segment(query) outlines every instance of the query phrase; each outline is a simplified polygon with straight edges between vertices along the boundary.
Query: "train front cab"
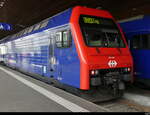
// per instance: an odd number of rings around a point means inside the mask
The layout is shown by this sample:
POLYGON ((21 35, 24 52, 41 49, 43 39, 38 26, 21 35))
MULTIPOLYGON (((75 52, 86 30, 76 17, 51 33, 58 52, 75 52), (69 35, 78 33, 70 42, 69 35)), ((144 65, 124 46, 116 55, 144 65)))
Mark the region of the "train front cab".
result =
POLYGON ((84 7, 75 7, 72 12, 71 20, 70 21, 71 25, 71 29, 76 47, 77 51, 80 61, 80 89, 85 90, 90 90, 92 86, 93 87, 105 86, 113 89, 113 91, 117 90, 124 90, 124 81, 129 82, 133 82, 132 72, 133 70, 133 64, 131 55, 124 37, 121 31, 120 30, 119 26, 116 25, 112 16, 106 11, 96 9, 92 9, 84 7))

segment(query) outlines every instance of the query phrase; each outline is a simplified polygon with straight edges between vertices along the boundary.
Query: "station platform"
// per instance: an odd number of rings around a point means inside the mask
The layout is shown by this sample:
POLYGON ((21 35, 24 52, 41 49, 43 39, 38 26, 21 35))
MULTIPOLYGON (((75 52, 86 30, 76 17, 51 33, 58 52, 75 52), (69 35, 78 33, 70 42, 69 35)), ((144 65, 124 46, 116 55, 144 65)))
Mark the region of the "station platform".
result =
POLYGON ((97 105, 87 101, 81 98, 59 89, 40 81, 16 71, 13 70, 4 66, 0 66, 0 112, 108 112, 110 111, 105 108, 97 105))
POLYGON ((149 107, 149 111, 150 109, 150 90, 146 89, 148 90, 144 89, 142 89, 138 87, 132 86, 128 88, 125 93, 123 97, 125 99, 130 100, 140 105, 147 107, 149 107))

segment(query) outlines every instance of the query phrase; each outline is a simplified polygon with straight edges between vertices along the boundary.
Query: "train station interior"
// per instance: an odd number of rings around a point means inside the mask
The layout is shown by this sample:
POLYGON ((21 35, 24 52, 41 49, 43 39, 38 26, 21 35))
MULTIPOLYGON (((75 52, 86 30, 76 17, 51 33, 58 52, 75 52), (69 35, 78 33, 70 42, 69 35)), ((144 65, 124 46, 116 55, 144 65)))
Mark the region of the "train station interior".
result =
POLYGON ((150 66, 149 56, 150 52, 150 0, 84 0, 4 0, 0 0, 0 83, 0 112, 143 112, 150 113, 150 74, 149 70, 150 66), (7 25, 10 29, 5 29, 7 25))

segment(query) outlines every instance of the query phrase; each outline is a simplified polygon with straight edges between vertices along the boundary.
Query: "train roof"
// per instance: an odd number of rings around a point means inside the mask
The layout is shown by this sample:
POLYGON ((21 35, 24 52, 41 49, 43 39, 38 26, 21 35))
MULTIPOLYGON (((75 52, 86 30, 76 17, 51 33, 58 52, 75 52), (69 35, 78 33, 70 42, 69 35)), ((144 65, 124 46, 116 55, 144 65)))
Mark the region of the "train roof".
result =
MULTIPOLYGON (((42 21, 37 24, 36 24, 21 31, 13 35, 8 36, 4 38, 1 41, 0 39, 0 43, 4 43, 10 41, 23 37, 27 36, 31 34, 38 33, 38 32, 53 28, 58 27, 69 24, 71 17, 73 8, 76 8, 74 7, 72 8, 70 8, 53 16, 42 21)), ((102 8, 100 13, 99 11, 98 13, 98 17, 101 13, 106 17, 112 18, 112 17, 109 12, 105 11, 107 10, 102 10, 102 8)), ((75 7, 80 9, 82 7, 86 13, 90 13, 94 11, 98 12, 96 11, 97 10, 91 10, 89 11, 90 8, 79 6, 77 6, 75 7)), ((83 14, 82 10, 81 11, 83 14)))
POLYGON ((119 21, 120 24, 122 28, 125 33, 129 33, 144 32, 150 32, 150 15, 141 15, 139 16, 138 16, 127 19, 119 21))

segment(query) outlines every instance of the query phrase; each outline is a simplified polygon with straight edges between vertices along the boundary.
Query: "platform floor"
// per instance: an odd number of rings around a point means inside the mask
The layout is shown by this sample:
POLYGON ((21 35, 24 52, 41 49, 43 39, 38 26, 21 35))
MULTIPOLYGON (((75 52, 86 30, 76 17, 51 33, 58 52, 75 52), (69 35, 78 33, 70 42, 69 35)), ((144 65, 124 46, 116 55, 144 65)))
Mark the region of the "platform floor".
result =
POLYGON ((110 111, 102 107, 96 105, 92 103, 78 97, 62 90, 32 78, 19 72, 13 70, 3 66, 0 66, 0 112, 106 112, 110 111))

